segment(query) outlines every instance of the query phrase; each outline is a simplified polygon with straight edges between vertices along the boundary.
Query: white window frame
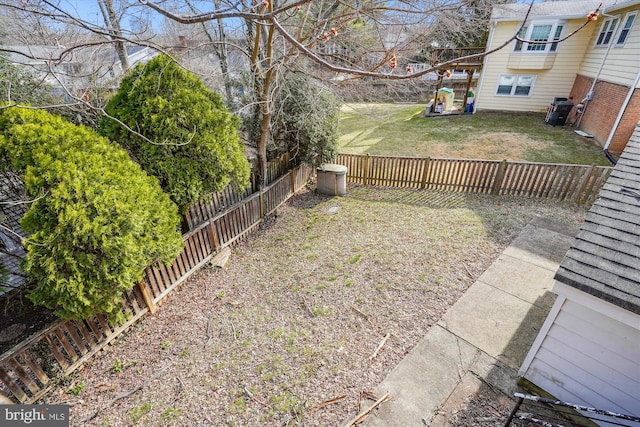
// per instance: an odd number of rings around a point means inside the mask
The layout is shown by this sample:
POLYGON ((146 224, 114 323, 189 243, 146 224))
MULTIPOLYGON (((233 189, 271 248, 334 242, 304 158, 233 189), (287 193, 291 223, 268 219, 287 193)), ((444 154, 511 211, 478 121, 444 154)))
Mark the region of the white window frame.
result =
POLYGON ((535 28, 543 26, 550 26, 549 34, 546 40, 539 40, 546 43, 533 43, 523 42, 516 40, 512 49, 512 53, 529 54, 540 54, 557 53, 559 44, 557 43, 548 43, 562 38, 562 37, 567 25, 566 21, 562 20, 557 20, 553 21, 534 21, 526 24, 521 30, 520 37, 526 40, 530 40, 535 28), (559 26, 561 28, 559 32, 558 31, 559 26))
POLYGON ((620 15, 615 16, 607 17, 602 24, 596 38, 594 46, 597 47, 606 47, 615 40, 617 35, 620 23, 620 15))
POLYGON ((627 13, 622 21, 617 34, 615 38, 616 39, 615 46, 623 46, 626 42, 632 29, 638 18, 638 11, 632 11, 627 13), (632 19, 631 23, 630 23, 628 28, 626 28, 627 24, 630 19, 632 19), (622 41, 621 39, 623 36, 624 33, 624 38, 622 41))
POLYGON ((536 79, 538 75, 532 74, 500 74, 496 85, 495 96, 516 97, 530 97, 532 94, 536 79), (511 88, 510 93, 499 93, 500 85, 501 81, 503 77, 510 77, 514 78, 514 83, 511 88), (531 78, 531 85, 529 86, 529 90, 527 94, 515 94, 518 87, 518 83, 521 78, 531 78))

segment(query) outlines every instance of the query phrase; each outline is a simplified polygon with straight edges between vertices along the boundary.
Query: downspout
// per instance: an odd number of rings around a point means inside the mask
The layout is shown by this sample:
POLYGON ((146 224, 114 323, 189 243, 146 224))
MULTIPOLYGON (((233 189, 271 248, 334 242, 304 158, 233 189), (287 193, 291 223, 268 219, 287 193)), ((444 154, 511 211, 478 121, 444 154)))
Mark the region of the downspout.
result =
MULTIPOLYGON (((479 97, 482 90, 484 81, 485 73, 485 63, 486 55, 483 59, 482 74, 481 72, 480 80, 478 84, 478 87, 476 91, 473 106, 473 114, 475 114, 477 109, 479 97)), ((492 21, 490 33, 487 42, 487 46, 492 47, 493 39, 495 31, 496 23, 492 21)))
POLYGON ((639 71, 633 83, 630 87, 626 97, 617 116, 613 126, 604 147, 604 152, 608 159, 615 165, 616 163, 615 159, 611 155, 608 150, 614 135, 618 127, 626 109, 640 80, 640 71, 639 71))
MULTIPOLYGON (((580 101, 583 106, 582 110, 578 119, 574 125, 578 129, 580 124, 589 102, 593 98, 595 86, 596 86, 598 79, 604 67, 606 60, 611 49, 613 47, 614 41, 617 35, 617 31, 616 34, 613 34, 605 52, 598 70, 595 76, 590 89, 585 98, 580 101)), ((602 16, 612 17, 612 15, 608 15, 603 11, 602 16)))

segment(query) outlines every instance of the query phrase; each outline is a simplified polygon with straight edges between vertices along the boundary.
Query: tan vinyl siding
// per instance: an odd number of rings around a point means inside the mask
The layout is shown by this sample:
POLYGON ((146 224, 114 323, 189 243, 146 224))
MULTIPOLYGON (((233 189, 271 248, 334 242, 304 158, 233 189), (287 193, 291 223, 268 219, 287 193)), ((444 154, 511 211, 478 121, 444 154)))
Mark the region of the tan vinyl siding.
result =
POLYGON ((594 78, 598 72, 605 54, 607 54, 606 60, 598 79, 627 86, 632 84, 640 70, 640 6, 636 6, 611 12, 611 16, 617 16, 620 20, 615 35, 612 39, 613 47, 607 51, 607 46, 594 46, 605 17, 601 17, 597 22, 597 25, 588 43, 588 48, 579 70, 579 74, 589 77, 594 78), (619 35, 621 26, 627 14, 632 11, 639 11, 624 45, 620 46, 614 46, 619 35))
POLYGON ((636 415, 640 406, 640 338, 640 330, 571 300, 567 299, 563 305, 523 377, 562 400, 585 404, 602 409, 636 415))
MULTIPOLYGON (((595 27, 588 26, 578 33, 560 44, 556 53, 513 53, 513 42, 501 50, 487 57, 484 64, 482 87, 479 93, 477 108, 489 110, 531 111, 544 112, 555 97, 568 97, 587 46, 595 27), (497 96, 496 93, 499 76, 504 74, 523 75, 536 75, 534 86, 529 96, 497 96), (526 55, 527 59, 542 55, 542 58, 555 57, 552 68, 548 69, 537 69, 509 68, 509 58, 514 55, 526 55)), ((515 34, 519 27, 519 22, 499 22, 495 24, 491 48, 497 47, 515 34)), ((576 29, 582 24, 583 20, 570 20, 565 23, 563 37, 576 29)))

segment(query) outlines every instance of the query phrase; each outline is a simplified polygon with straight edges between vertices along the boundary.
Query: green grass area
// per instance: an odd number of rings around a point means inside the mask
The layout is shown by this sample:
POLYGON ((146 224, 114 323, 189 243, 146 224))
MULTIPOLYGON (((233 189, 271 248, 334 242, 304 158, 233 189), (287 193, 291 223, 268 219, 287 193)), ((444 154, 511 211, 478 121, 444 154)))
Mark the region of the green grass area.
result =
POLYGON ((422 114, 425 106, 421 104, 346 104, 342 107, 339 128, 338 150, 342 153, 447 158, 464 158, 558 163, 610 165, 601 148, 593 140, 576 135, 570 126, 551 126, 544 123, 544 114, 530 113, 481 112, 471 115, 453 115, 425 118, 422 114))

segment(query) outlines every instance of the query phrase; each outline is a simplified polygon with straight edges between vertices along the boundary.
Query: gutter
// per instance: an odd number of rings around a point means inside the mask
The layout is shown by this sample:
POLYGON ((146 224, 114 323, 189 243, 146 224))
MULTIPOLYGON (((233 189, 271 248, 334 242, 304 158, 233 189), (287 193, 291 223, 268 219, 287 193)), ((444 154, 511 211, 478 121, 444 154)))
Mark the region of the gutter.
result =
POLYGON ((620 109, 613 126, 608 137, 604 147, 604 152, 608 159, 615 165, 617 163, 612 158, 608 150, 609 147, 612 141, 612 139, 619 125, 629 103, 632 97, 634 92, 640 81, 640 71, 639 71, 633 83, 630 87, 626 97, 620 109))
POLYGON ((604 7, 604 11, 609 12, 611 12, 622 9, 639 4, 638 0, 629 0, 625 1, 623 0, 622 2, 618 3, 618 1, 615 1, 614 3, 604 7))

